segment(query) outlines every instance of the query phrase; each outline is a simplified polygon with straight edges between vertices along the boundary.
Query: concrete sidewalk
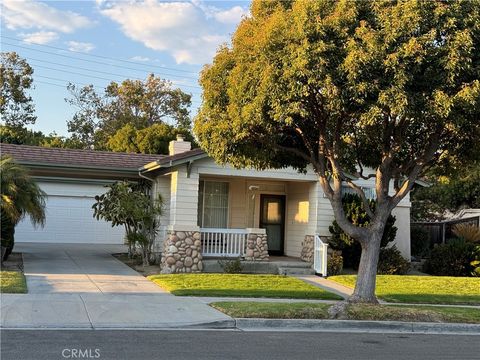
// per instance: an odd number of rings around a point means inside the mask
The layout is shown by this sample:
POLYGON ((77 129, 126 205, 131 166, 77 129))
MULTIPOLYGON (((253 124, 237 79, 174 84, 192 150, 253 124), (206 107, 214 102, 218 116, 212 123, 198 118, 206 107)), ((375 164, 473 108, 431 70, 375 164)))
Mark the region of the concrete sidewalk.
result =
POLYGON ((64 328, 87 329, 99 329, 120 328, 124 329, 143 328, 177 328, 196 327, 200 326, 206 328, 231 328, 234 324, 233 320, 228 316, 195 299, 179 298, 169 295, 133 295, 117 294, 113 295, 101 294, 20 294, 2 294, 0 298, 1 306, 1 328, 64 328))
POLYGON ((323 289, 330 292, 334 293, 346 299, 353 294, 353 289, 329 280, 319 276, 313 275, 297 275, 295 277, 306 282, 323 289))

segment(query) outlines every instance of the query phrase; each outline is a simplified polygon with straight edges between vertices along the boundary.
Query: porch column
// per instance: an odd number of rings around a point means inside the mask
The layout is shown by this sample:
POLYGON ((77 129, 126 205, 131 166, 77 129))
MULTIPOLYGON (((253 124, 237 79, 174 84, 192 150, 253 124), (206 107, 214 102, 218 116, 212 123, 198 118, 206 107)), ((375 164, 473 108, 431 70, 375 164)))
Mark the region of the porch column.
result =
POLYGON ((170 192, 170 210, 169 223, 164 241, 161 262, 162 273, 181 273, 200 272, 203 268, 201 249, 200 229, 197 223, 199 176, 196 171, 187 172, 187 166, 182 166, 171 173, 170 192))
POLYGON ((267 235, 265 229, 257 228, 247 228, 248 233, 245 252, 245 260, 254 261, 268 261, 269 257, 268 250, 267 235))

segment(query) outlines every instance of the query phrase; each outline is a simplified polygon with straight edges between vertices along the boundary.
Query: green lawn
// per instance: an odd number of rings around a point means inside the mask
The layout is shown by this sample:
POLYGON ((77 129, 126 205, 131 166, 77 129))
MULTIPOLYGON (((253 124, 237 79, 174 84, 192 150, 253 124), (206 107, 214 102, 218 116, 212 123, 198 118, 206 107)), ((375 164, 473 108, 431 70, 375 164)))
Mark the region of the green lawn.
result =
MULTIPOLYGON (((472 308, 450 307, 377 305, 353 304, 348 306, 346 315, 344 319, 355 320, 396 321, 419 322, 441 322, 464 323, 480 323, 480 310, 472 308)), ((328 308, 333 305, 328 304, 310 303, 301 302, 297 303, 259 302, 216 302, 209 305, 233 317, 242 318, 265 318, 288 319, 329 319, 328 308)))
POLYGON ((27 291, 26 281, 24 276, 21 272, 13 271, 0 271, 0 293, 26 293, 27 291))
POLYGON ((340 300, 341 297, 294 278, 278 275, 229 274, 172 274, 170 275, 153 275, 148 278, 163 288, 175 295, 188 296, 236 297, 260 297, 283 298, 316 299, 340 300))
MULTIPOLYGON (((378 275, 376 291, 377 296, 382 299, 389 302, 407 303, 446 304, 461 304, 480 305, 480 278, 466 277, 421 276, 387 275, 378 275)), ((339 276, 332 276, 328 279, 352 288, 354 287, 356 275, 341 275, 339 276)))
POLYGON ((328 319, 328 309, 332 304, 302 302, 294 303, 260 302, 253 302, 249 301, 239 302, 217 302, 209 304, 213 307, 225 313, 230 316, 238 318, 262 318, 285 319, 328 319))

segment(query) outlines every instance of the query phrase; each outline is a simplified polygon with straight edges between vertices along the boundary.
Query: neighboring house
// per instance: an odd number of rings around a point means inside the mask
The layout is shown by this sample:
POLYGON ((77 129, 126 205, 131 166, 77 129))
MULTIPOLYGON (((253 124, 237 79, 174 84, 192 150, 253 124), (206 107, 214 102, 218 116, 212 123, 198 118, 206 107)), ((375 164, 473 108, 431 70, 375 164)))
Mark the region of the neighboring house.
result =
MULTIPOLYGON (((2 144, 2 153, 10 154, 19 162, 30 167, 41 186, 49 195, 46 228, 35 230, 24 222, 17 230, 17 241, 121 243, 123 238, 121 229, 112 229, 105 223, 96 224, 89 209, 93 203, 93 196, 104 191, 100 185, 122 178, 137 179, 141 177, 152 181, 154 194, 161 194, 165 203, 165 211, 160 220, 158 250, 163 252, 162 262, 166 271, 202 271, 202 257, 215 256, 241 256, 250 260, 267 260, 270 255, 285 255, 299 258, 310 259, 314 234, 326 237, 330 235, 328 229, 333 220, 333 214, 329 201, 325 196, 313 171, 309 169, 305 175, 290 168, 260 171, 218 165, 201 149, 190 150, 190 143, 180 138, 170 143, 170 155, 146 155, 45 148, 2 144), (57 206, 61 199, 64 205, 57 206)), ((410 260, 410 202, 407 196, 394 211, 397 229, 396 247, 410 260)), ((374 180, 356 182, 365 189, 367 194, 374 195, 374 180)))

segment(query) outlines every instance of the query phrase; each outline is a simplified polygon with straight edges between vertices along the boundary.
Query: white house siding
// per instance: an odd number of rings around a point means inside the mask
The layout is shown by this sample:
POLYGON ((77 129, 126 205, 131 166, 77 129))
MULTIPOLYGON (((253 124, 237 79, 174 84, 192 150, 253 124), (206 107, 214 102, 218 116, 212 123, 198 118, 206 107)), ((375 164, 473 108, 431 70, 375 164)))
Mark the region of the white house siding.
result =
POLYGON ((411 259, 410 236, 410 206, 404 203, 403 202, 402 206, 398 206, 392 211, 392 215, 396 216, 396 220, 395 225, 398 228, 395 241, 394 243, 398 249, 406 259, 411 259))
POLYGON ((311 235, 315 234, 315 221, 317 210, 317 196, 318 194, 316 182, 307 183, 293 182, 289 182, 287 186, 286 223, 285 250, 286 255, 295 257, 299 257, 302 249, 302 242, 306 235, 311 235))
POLYGON ((105 192, 106 188, 101 184, 89 183, 39 182, 39 187, 47 193, 46 208, 46 222, 44 228, 35 228, 31 223, 28 217, 18 224, 16 228, 15 237, 17 242, 77 243, 106 244, 124 244, 124 227, 111 227, 111 224, 103 221, 97 221, 93 216, 92 206, 95 201, 94 197, 105 192))
POLYGON ((194 167, 188 175, 187 171, 187 166, 181 166, 171 173, 170 192, 170 208, 169 225, 187 230, 197 226, 198 197, 199 183, 199 174, 194 167))

